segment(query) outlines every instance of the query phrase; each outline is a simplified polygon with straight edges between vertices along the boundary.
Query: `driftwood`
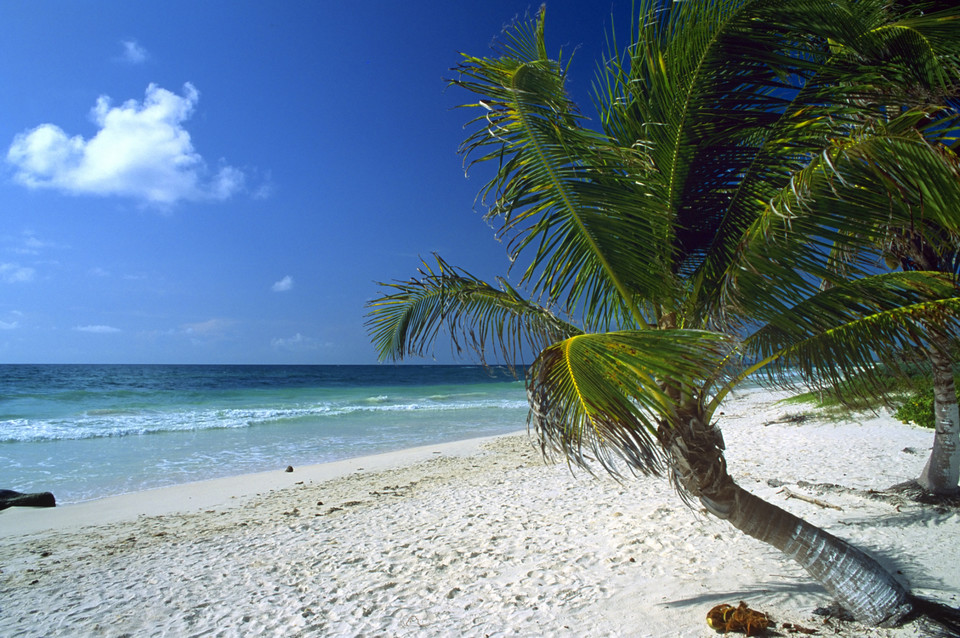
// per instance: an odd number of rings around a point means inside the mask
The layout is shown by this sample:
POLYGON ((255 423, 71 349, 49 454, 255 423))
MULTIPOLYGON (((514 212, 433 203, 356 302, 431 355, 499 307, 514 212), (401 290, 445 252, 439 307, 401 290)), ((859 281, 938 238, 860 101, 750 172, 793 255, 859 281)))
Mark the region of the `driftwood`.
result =
POLYGON ((54 495, 50 492, 30 493, 22 493, 11 490, 0 489, 0 510, 15 506, 30 507, 54 507, 56 503, 54 495))
POLYGON ((762 425, 767 426, 774 424, 804 423, 808 418, 808 414, 785 414, 774 420, 764 422, 762 425))
MULTIPOLYGON (((940 509, 949 510, 960 510, 960 494, 951 496, 947 495, 934 495, 925 491, 915 479, 906 482, 894 485, 884 490, 866 490, 851 488, 829 483, 813 483, 805 481, 797 481, 798 487, 819 492, 831 492, 852 495, 862 498, 885 502, 897 508, 910 503, 933 506, 940 509)), ((773 487, 781 487, 783 483, 772 483, 768 482, 773 487)))
POLYGON ((841 507, 828 503, 819 499, 794 492, 785 487, 780 490, 787 498, 794 498, 814 504, 824 508, 829 508, 843 511, 841 507))

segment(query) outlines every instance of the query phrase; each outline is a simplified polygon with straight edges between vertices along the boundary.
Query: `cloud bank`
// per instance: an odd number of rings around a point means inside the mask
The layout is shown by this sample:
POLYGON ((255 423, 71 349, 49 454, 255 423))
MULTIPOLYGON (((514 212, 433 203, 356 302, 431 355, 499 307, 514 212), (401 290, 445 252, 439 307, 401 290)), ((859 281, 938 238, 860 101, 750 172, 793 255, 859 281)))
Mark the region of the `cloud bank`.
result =
POLYGON ((143 102, 129 100, 118 106, 112 106, 109 96, 100 96, 91 112, 91 117, 100 129, 92 138, 70 137, 58 126, 47 122, 16 136, 7 153, 7 161, 15 167, 15 180, 30 188, 49 188, 76 195, 125 196, 156 204, 171 204, 180 201, 225 200, 243 189, 245 176, 239 169, 224 164, 212 176, 202 157, 197 153, 183 124, 191 116, 199 98, 199 92, 192 84, 186 83, 181 96, 152 84, 147 87, 143 102))

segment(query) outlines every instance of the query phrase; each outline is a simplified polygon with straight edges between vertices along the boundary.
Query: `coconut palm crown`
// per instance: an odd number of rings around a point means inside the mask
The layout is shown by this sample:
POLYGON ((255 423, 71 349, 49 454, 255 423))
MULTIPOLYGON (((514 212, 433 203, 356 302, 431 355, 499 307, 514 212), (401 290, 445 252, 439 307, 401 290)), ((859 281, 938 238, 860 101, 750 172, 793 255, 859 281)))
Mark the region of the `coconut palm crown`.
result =
MULTIPOLYGON (((862 551, 741 489, 728 474, 715 415, 725 395, 750 375, 763 372, 776 382, 797 371, 808 383, 874 373, 878 360, 896 365, 898 353, 927 345, 925 326, 935 323, 943 334, 955 335, 960 299, 952 276, 924 271, 876 274, 871 251, 889 227, 908 227, 916 216, 918 197, 957 190, 957 164, 946 140, 955 139, 958 126, 940 107, 960 77, 958 10, 923 12, 920 5, 899 8, 878 0, 824 2, 765 0, 661 3, 641 0, 629 43, 621 49, 614 36, 596 83, 597 128, 591 128, 565 90, 566 62, 546 54, 544 13, 507 31, 493 57, 463 56, 453 84, 473 94, 471 132, 461 147, 469 162, 495 165, 496 174, 480 193, 507 244, 516 284, 500 279, 492 286, 437 257, 410 280, 381 284, 381 295, 369 303, 368 328, 383 360, 429 354, 441 332, 451 336, 454 348, 515 361, 530 353, 537 355, 526 376, 531 419, 543 446, 589 468, 598 463, 613 474, 668 473, 681 496, 794 558, 863 623, 899 623, 916 603, 905 587, 862 551), (938 136, 913 135, 909 122, 940 117, 938 136), (854 255, 838 268, 837 254, 854 255)), ((960 230, 957 208, 933 205, 922 212, 950 233, 960 230)))

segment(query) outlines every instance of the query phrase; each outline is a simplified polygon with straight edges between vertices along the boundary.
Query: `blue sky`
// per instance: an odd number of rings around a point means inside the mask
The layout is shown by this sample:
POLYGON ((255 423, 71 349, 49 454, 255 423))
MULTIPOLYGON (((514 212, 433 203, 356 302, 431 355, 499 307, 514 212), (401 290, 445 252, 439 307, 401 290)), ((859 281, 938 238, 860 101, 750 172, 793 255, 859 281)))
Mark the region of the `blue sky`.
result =
MULTIPOLYGON (((470 112, 451 108, 470 99, 465 92, 445 85, 462 52, 485 56, 504 25, 540 5, 506 0, 425 2, 253 1, 77 2, 9 0, 0 4, 0 216, 0 363, 373 363, 377 359, 363 326, 365 303, 377 294, 376 281, 410 278, 422 257, 435 253, 485 279, 504 272, 508 261, 473 201, 485 178, 481 170, 466 178, 457 151, 470 112)), ((547 2, 547 39, 550 52, 577 50, 569 89, 584 107, 612 19, 628 23, 630 3, 547 2)), ((449 347, 440 344, 435 360, 451 362, 449 347)))

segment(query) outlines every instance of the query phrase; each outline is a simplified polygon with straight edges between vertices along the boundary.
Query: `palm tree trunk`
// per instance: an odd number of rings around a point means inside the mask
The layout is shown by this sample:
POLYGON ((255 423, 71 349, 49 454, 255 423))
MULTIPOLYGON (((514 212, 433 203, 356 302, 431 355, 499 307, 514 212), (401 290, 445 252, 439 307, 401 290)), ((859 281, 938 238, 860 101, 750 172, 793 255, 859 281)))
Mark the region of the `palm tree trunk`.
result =
POLYGON ((912 610, 906 589, 886 570, 872 558, 843 540, 752 494, 734 484, 735 499, 727 519, 737 529, 780 550, 799 564, 860 622, 873 626, 893 626, 912 610))
POLYGON ((952 495, 957 493, 960 479, 960 416, 954 379, 952 362, 945 348, 940 346, 941 339, 936 339, 928 349, 928 357, 932 366, 935 404, 935 432, 932 452, 917 482, 927 491, 939 495, 952 495))
POLYGON ((908 592, 892 575, 873 559, 847 542, 748 492, 737 485, 727 472, 723 452, 723 441, 719 429, 704 423, 704 419, 694 415, 683 425, 672 424, 660 427, 660 439, 668 453, 674 482, 684 497, 697 497, 709 513, 729 522, 739 530, 778 549, 799 564, 860 622, 872 626, 893 626, 912 610, 908 592))

